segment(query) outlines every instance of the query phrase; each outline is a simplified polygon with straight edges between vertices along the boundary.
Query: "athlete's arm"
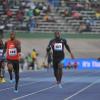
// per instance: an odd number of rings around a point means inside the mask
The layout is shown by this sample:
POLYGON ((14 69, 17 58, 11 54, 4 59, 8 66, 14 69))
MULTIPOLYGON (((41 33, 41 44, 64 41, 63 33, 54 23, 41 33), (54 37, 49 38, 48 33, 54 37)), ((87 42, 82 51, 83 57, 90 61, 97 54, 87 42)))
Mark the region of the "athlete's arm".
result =
POLYGON ((20 41, 16 40, 15 44, 16 42, 16 47, 19 54, 21 51, 21 45, 20 41))
POLYGON ((73 53, 72 53, 70 48, 69 45, 68 45, 66 40, 64 40, 64 44, 66 49, 70 54, 71 58, 75 58, 74 57, 73 53))
POLYGON ((48 55, 49 51, 50 53, 51 47, 51 41, 50 41, 46 49, 45 61, 47 59, 48 55))
POLYGON ((16 46, 19 57, 19 60, 21 60, 21 44, 19 40, 15 40, 15 46, 16 46))
POLYGON ((3 56, 5 54, 7 47, 7 43, 6 41, 4 45, 3 56))
POLYGON ((48 52, 46 53, 50 52, 51 48, 51 40, 48 45, 46 51, 48 52))

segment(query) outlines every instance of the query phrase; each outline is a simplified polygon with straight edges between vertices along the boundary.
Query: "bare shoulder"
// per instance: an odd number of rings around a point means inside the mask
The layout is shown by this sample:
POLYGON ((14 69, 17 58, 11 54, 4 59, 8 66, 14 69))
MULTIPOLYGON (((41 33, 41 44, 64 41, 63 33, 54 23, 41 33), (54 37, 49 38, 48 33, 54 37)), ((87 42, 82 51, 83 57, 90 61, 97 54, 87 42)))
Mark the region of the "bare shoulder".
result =
POLYGON ((15 44, 18 45, 16 46, 21 45, 20 41, 16 39, 15 42, 15 44))

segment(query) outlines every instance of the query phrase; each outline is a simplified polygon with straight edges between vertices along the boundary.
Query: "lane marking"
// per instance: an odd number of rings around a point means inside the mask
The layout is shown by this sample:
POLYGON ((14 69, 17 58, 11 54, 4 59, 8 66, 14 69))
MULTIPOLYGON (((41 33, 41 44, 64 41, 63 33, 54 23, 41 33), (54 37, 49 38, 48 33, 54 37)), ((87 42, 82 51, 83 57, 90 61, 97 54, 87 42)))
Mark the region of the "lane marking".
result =
MULTIPOLYGON (((30 82, 32 83, 27 83, 22 85, 22 84, 18 86, 21 87, 31 85, 39 82, 30 82)), ((1 89, 0 92, 1 92, 14 88, 13 85, 12 87, 4 88, 6 89, 1 89)), ((40 82, 41 82, 41 81, 40 80, 40 82)))
MULTIPOLYGON (((48 90, 57 86, 57 84, 46 88, 44 88, 39 90, 28 94, 26 95, 20 96, 16 98, 11 99, 13 100, 17 100, 22 99, 29 96, 40 93, 40 92, 44 92, 44 91, 48 90)), ((79 80, 81 78, 76 78, 78 79, 74 79, 71 81, 79 80)), ((68 83, 66 82, 62 84, 68 83)))
POLYGON ((25 95, 12 99, 13 100, 18 100, 32 95, 37 94, 41 92, 45 91, 54 87, 56 87, 56 85, 53 85, 53 86, 46 88, 40 90, 29 94, 25 95))
POLYGON ((72 95, 64 99, 64 100, 68 100, 77 95, 89 88, 95 84, 99 81, 100 81, 100 79, 98 80, 97 80, 88 85, 75 93, 72 95))

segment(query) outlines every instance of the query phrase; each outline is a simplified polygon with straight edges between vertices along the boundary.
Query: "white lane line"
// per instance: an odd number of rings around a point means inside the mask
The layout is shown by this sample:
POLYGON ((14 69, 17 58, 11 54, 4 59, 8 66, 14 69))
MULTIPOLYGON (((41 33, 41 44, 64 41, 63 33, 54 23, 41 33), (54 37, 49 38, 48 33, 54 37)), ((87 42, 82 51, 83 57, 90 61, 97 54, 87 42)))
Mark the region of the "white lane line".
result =
MULTIPOLYGON (((30 82, 32 83, 28 83, 21 85, 18 86, 21 87, 31 85, 39 82, 30 82)), ((1 92, 14 88, 13 86, 11 87, 5 88, 0 90, 0 92, 1 92)), ((40 80, 40 82, 41 82, 41 81, 40 80)))
POLYGON ((53 86, 46 88, 40 90, 29 94, 25 95, 12 99, 13 100, 18 100, 32 95, 37 94, 41 92, 45 91, 54 87, 56 87, 56 85, 53 85, 53 86))
POLYGON ((97 80, 88 85, 75 93, 72 95, 64 99, 64 100, 68 100, 77 95, 89 88, 95 84, 99 81, 100 81, 100 79, 98 80, 97 80))
MULTIPOLYGON (((56 87, 58 85, 54 85, 49 87, 36 91, 37 92, 33 92, 26 95, 21 96, 16 98, 11 99, 13 100, 17 100, 22 99, 29 96, 40 93, 41 92, 43 92, 52 88, 56 87)), ((74 79, 71 81, 79 80, 81 78, 76 78, 78 79, 74 79)), ((68 83, 66 82, 62 84, 68 83)))

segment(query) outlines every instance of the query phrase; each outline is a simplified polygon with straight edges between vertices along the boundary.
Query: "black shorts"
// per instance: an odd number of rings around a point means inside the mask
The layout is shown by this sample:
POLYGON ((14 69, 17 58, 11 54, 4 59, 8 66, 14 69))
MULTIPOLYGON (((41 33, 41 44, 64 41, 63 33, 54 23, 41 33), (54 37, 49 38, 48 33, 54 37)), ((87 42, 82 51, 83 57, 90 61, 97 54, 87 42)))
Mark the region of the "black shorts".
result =
POLYGON ((11 64, 14 65, 14 63, 19 63, 19 61, 17 60, 7 60, 7 64, 11 64))
POLYGON ((49 64, 50 63, 52 62, 52 59, 51 58, 47 60, 49 64))
POLYGON ((62 60, 65 58, 54 58, 53 61, 53 68, 55 73, 59 68, 59 64, 61 61, 62 60))
POLYGON ((17 60, 7 60, 7 64, 12 64, 13 68, 15 72, 19 72, 19 61, 17 60))

